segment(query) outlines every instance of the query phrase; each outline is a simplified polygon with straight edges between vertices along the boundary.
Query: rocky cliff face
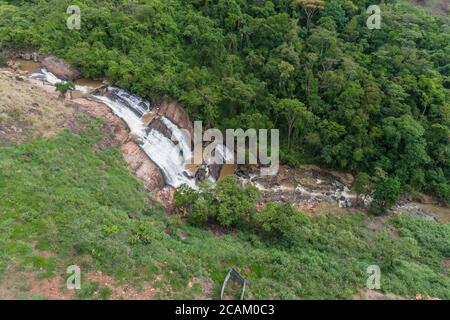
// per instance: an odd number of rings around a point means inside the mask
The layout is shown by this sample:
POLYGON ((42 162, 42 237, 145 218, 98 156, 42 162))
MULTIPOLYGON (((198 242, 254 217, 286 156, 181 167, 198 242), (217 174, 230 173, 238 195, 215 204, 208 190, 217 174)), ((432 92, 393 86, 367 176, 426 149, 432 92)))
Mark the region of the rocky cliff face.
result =
POLYGON ((159 114, 164 116, 169 119, 176 124, 181 128, 187 130, 190 134, 193 139, 193 124, 190 119, 187 113, 179 103, 173 102, 163 102, 158 106, 159 110, 159 114))
POLYGON ((157 189, 162 189, 165 185, 164 180, 159 170, 156 166, 145 154, 134 141, 129 141, 119 146, 128 164, 135 175, 137 177, 143 181, 146 189, 150 191, 157 189))

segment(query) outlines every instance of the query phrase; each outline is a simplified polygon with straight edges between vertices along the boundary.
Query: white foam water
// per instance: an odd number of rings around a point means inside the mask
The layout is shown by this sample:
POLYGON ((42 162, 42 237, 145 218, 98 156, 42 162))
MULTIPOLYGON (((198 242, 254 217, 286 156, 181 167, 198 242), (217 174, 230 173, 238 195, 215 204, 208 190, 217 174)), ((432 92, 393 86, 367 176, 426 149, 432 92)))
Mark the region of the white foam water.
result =
POLYGON ((122 104, 118 101, 112 99, 106 96, 92 95, 91 97, 103 103, 109 107, 115 114, 125 121, 129 128, 131 133, 141 138, 145 136, 145 128, 140 118, 131 110, 126 106, 122 104))
MULTIPOLYGON (((42 68, 37 71, 30 74, 30 77, 36 79, 47 82, 48 83, 55 86, 57 83, 66 82, 60 79, 52 73, 45 69, 46 68, 42 68)), ((89 93, 91 90, 91 88, 85 86, 75 85, 75 90, 79 91, 83 93, 89 93)))
POLYGON ((120 88, 113 86, 108 87, 108 91, 114 98, 119 100, 130 108, 135 112, 141 117, 146 112, 150 111, 151 106, 150 102, 145 100, 138 96, 130 93, 120 88))
POLYGON ((108 106, 113 112, 127 123, 131 133, 137 136, 141 142, 140 147, 153 162, 158 166, 162 173, 167 184, 176 188, 184 184, 186 184, 193 188, 197 188, 194 177, 191 177, 186 169, 185 165, 192 156, 190 142, 181 129, 166 117, 162 116, 160 121, 172 132, 172 139, 169 139, 156 129, 152 128, 148 129, 143 123, 139 114, 144 111, 143 106, 151 107, 149 103, 141 99, 129 98, 131 96, 121 89, 113 88, 110 92, 108 87, 108 96, 103 96, 93 95, 92 97, 108 106), (116 98, 119 94, 120 98, 116 98), (126 97, 126 99, 121 98, 126 97))
POLYGON ((176 188, 184 184, 186 184, 195 189, 197 188, 195 184, 195 179, 189 175, 185 168, 186 159, 181 149, 176 146, 173 142, 158 131, 152 128, 146 137, 142 146, 141 146, 145 153, 158 165, 164 176, 166 183, 176 188))
MULTIPOLYGON (((162 116, 160 118, 163 124, 168 128, 172 135, 171 140, 156 129, 146 127, 141 119, 144 114, 151 110, 151 103, 118 87, 109 86, 107 95, 91 95, 91 98, 105 104, 119 117, 124 120, 130 130, 130 133, 138 137, 140 141, 140 146, 150 159, 158 166, 162 173, 167 184, 177 188, 184 183, 197 190, 194 176, 193 178, 186 169, 186 164, 192 157, 191 142, 188 136, 184 134, 183 130, 166 117, 162 116)), ((40 69, 39 71, 31 74, 30 77, 44 81, 54 85, 63 81, 50 72, 45 69, 40 69)), ((75 89, 85 92, 89 89, 78 85, 75 89)))
POLYGON ((52 85, 55 85, 63 81, 55 76, 54 74, 48 71, 44 68, 41 69, 31 74, 30 75, 31 78, 34 78, 43 81, 47 82, 52 85))

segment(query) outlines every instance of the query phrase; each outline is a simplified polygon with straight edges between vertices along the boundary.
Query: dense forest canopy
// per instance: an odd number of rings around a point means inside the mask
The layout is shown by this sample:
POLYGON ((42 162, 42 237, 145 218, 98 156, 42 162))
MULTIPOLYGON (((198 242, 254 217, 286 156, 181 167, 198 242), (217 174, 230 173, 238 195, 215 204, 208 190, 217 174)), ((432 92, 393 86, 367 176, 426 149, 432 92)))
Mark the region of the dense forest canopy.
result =
POLYGON ((205 121, 206 125, 222 128, 280 128, 282 132, 282 159, 294 165, 300 162, 311 162, 377 177, 390 187, 401 184, 402 190, 433 193, 446 202, 450 202, 450 105, 449 101, 450 77, 450 30, 448 17, 432 17, 423 9, 402 1, 328 0, 119 0, 112 1, 68 0, 36 0, 32 1, 0 1, 0 41, 4 49, 32 49, 61 56, 80 69, 85 77, 105 77, 118 85, 155 101, 166 98, 177 99, 183 103, 193 118, 205 121), (67 6, 75 4, 81 7, 81 30, 67 30, 67 6), (369 29, 366 25, 368 5, 380 4, 382 18, 381 29, 369 29))

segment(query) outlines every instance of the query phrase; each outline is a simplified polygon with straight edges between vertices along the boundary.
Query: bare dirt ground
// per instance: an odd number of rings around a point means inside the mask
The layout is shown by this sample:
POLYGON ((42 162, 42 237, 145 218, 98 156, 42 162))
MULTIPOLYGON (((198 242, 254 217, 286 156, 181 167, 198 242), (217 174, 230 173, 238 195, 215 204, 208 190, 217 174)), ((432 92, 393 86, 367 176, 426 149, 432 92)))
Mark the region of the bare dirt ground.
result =
MULTIPOLYGON (((21 271, 11 266, 6 271, 4 276, 0 282, 0 300, 25 299, 67 300, 77 299, 77 291, 67 289, 66 280, 60 275, 40 280, 37 272, 21 271)), ((99 270, 98 272, 90 273, 80 282, 82 286, 88 283, 97 283, 98 289, 88 298, 97 299, 101 298, 101 290, 107 289, 108 294, 105 299, 112 300, 149 300, 154 299, 156 294, 162 292, 160 288, 156 288, 154 284, 150 282, 144 282, 141 286, 137 287, 127 284, 120 284, 113 277, 103 274, 99 270)), ((161 280, 157 276, 156 283, 161 280)))
POLYGON ((61 300, 69 300, 75 298, 75 292, 64 288, 65 280, 60 276, 56 276, 51 278, 39 279, 38 272, 34 271, 34 272, 23 270, 17 266, 13 265, 9 265, 6 270, 0 281, 0 300, 25 299, 38 299, 61 300))
POLYGON ((64 128, 76 129, 75 114, 74 108, 66 105, 63 101, 58 99, 58 94, 53 86, 45 85, 40 81, 27 78, 8 69, 0 69, 0 146, 16 143, 41 137, 49 137, 55 135, 64 128))

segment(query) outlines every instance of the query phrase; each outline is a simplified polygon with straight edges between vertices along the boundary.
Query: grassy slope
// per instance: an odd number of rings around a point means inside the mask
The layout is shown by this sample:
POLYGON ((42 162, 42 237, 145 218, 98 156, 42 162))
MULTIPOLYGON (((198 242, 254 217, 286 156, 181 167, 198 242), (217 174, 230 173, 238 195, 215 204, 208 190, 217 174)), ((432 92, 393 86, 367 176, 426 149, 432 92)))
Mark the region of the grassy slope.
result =
MULTIPOLYGON (((371 231, 366 226, 368 217, 357 214, 343 217, 323 216, 313 218, 304 216, 295 244, 290 247, 280 247, 249 232, 230 233, 221 235, 189 226, 176 217, 169 216, 157 208, 146 206, 141 184, 129 174, 118 150, 93 151, 92 144, 102 136, 97 122, 93 122, 79 136, 65 131, 57 137, 0 149, 0 278, 6 276, 5 268, 13 266, 16 271, 37 272, 39 278, 49 278, 59 275, 64 276, 67 265, 80 264, 84 275, 99 270, 120 280, 137 286, 144 281, 151 281, 156 287, 163 288, 157 298, 197 298, 203 295, 200 284, 188 286, 193 277, 212 280, 214 284, 212 296, 217 298, 223 278, 230 267, 235 265, 249 280, 249 297, 293 299, 304 298, 349 298, 361 288, 365 287, 367 265, 380 264, 382 268, 382 290, 412 297, 417 293, 450 299, 449 270, 444 268, 442 262, 444 257, 450 257, 450 226, 403 216, 392 221, 400 232, 400 237, 393 237, 371 231)), ((78 297, 89 298, 97 288, 94 283, 84 283, 78 297)))

